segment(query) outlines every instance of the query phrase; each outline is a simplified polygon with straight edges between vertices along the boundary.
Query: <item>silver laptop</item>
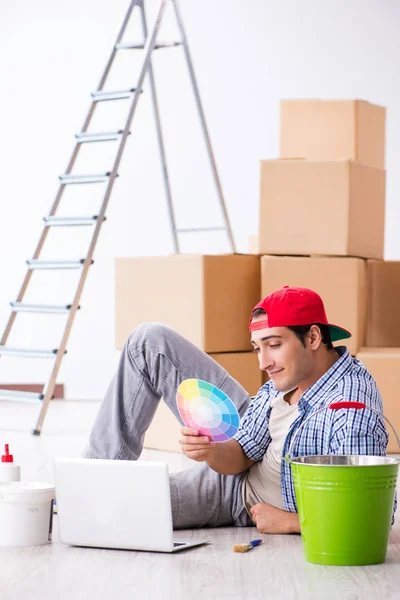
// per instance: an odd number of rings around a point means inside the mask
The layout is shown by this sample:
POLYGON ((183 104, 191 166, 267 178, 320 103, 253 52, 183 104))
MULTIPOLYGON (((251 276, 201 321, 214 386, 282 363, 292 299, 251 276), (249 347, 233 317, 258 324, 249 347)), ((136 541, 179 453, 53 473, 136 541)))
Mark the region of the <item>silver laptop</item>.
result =
POLYGON ((164 463, 156 462, 71 458, 56 458, 54 462, 59 535, 61 543, 70 545, 105 548, 169 552, 173 552, 208 543, 208 540, 190 539, 174 539, 173 531, 168 466, 164 463))

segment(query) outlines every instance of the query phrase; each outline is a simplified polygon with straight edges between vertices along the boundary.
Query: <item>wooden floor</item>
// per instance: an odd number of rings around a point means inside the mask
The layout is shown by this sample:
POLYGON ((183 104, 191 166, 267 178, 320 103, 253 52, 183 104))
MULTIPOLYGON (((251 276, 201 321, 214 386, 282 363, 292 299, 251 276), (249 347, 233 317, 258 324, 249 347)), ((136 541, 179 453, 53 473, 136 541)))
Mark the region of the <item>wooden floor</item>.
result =
MULTIPOLYGON (((263 600, 273 598, 288 600, 317 600, 400 599, 400 517, 391 532, 387 560, 385 564, 366 567, 327 567, 309 564, 304 560, 301 536, 260 536, 254 528, 224 528, 207 530, 206 534, 213 544, 170 555, 153 553, 77 548, 59 544, 56 517, 53 543, 46 546, 19 548, 0 548, 0 600, 91 600, 104 600, 215 599, 263 600), (249 541, 255 537, 263 537, 263 545, 245 554, 232 553, 232 544, 249 541)), ((90 426, 98 407, 96 402, 53 401, 48 414, 42 436, 35 437, 30 434, 36 415, 36 408, 32 405, 0 402, 0 443, 10 443, 22 469, 23 479, 53 482, 52 459, 56 456, 78 456, 86 441, 90 426)), ((191 463, 182 455, 146 450, 142 456, 147 460, 163 460, 169 464, 171 472, 185 468, 191 463)), ((187 537, 204 537, 204 529, 179 533, 187 537)))

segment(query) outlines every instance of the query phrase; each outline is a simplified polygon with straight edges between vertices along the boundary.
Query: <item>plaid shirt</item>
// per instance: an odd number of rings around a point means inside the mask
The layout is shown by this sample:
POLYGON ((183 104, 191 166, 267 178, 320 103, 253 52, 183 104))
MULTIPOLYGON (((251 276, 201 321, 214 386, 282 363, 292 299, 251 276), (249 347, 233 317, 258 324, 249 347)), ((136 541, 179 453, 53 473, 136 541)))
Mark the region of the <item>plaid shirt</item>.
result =
MULTIPOLYGON (((298 403, 299 415, 291 425, 284 443, 282 458, 287 454, 294 438, 291 454, 292 457, 311 455, 344 454, 385 455, 388 441, 388 437, 383 420, 379 415, 367 409, 346 409, 322 411, 309 420, 296 437, 294 437, 301 424, 312 412, 332 403, 345 400, 361 402, 383 413, 382 400, 375 381, 362 363, 350 355, 346 347, 336 347, 340 357, 328 371, 302 395, 298 403)), ((271 441, 269 422, 272 401, 280 392, 273 387, 271 380, 262 387, 247 409, 235 438, 239 443, 247 457, 255 461, 262 460, 271 441)), ((286 460, 281 461, 281 485, 284 509, 291 512, 297 512, 294 486, 290 466, 286 460)))

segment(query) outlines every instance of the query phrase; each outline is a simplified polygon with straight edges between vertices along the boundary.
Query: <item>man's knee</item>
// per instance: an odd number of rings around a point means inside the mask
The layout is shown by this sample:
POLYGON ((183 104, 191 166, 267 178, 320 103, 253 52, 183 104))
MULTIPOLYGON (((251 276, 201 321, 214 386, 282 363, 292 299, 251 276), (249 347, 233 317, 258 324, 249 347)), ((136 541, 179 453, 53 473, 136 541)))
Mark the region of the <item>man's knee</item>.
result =
POLYGON ((171 336, 172 330, 167 326, 161 323, 155 322, 144 322, 137 326, 128 337, 127 344, 130 345, 132 344, 136 346, 146 342, 152 344, 150 343, 158 344, 167 337, 171 336))

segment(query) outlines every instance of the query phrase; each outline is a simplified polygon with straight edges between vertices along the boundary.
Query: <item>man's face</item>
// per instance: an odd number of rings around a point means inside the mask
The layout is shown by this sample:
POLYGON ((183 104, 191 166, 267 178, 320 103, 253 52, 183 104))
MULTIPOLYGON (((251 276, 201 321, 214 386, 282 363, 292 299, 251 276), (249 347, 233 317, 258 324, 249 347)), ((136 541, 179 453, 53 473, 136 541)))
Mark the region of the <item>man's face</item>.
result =
MULTIPOLYGON (((267 328, 251 332, 251 342, 258 355, 260 369, 266 371, 273 383, 275 388, 280 391, 287 391, 296 387, 303 387, 301 383, 306 383, 311 376, 315 367, 313 353, 310 348, 306 336, 306 348, 292 331, 285 327, 275 327, 273 328, 267 328)), ((265 320, 265 316, 262 316, 253 318, 253 321, 265 320)))

